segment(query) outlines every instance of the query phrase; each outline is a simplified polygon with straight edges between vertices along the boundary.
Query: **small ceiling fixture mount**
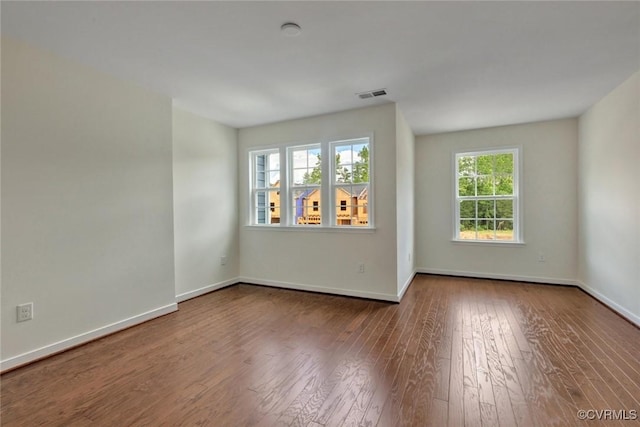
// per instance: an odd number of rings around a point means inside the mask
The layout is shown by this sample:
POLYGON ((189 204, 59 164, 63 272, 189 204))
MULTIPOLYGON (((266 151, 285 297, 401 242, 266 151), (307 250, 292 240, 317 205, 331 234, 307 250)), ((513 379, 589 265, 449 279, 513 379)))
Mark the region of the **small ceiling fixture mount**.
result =
POLYGON ((291 22, 286 22, 288 23, 284 23, 281 27, 281 31, 285 36, 290 37, 294 37, 298 36, 301 32, 301 28, 298 24, 291 22))

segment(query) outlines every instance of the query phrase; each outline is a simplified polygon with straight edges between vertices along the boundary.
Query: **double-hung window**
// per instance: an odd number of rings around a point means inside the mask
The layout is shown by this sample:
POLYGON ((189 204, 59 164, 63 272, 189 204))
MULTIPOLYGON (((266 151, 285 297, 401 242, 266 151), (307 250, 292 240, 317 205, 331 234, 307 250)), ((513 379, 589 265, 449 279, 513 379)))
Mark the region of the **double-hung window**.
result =
POLYGON ((340 226, 368 227, 369 221, 368 210, 370 186, 369 176, 370 170, 369 157, 369 138, 335 142, 331 144, 332 158, 334 158, 331 192, 334 203, 335 214, 332 219, 333 225, 340 226))
POLYGON ((251 225, 277 225, 293 227, 331 227, 372 228, 371 189, 371 137, 343 140, 327 140, 316 143, 303 145, 289 144, 266 150, 249 151, 251 165, 251 225))
POLYGON ((292 211, 293 225, 322 225, 321 207, 322 193, 322 172, 321 149, 320 143, 306 146, 298 146, 289 148, 289 156, 288 156, 291 172, 289 182, 290 196, 290 213, 292 211))
POLYGON ((518 149, 502 149, 472 152, 460 152, 455 154, 455 195, 456 201, 455 218, 456 230, 454 236, 456 240, 480 241, 497 241, 520 242, 519 199, 519 186, 518 149))

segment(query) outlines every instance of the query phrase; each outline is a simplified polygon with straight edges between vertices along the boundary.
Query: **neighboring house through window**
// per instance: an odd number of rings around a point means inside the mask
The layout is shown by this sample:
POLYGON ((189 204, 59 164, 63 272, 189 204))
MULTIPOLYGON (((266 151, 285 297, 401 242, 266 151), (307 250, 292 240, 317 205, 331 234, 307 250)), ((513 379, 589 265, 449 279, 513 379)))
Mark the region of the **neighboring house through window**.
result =
POLYGON ((332 156, 335 160, 331 190, 333 200, 340 203, 335 203, 335 209, 336 217, 334 218, 336 225, 368 226, 369 222, 368 210, 370 187, 370 147, 369 138, 335 142, 331 144, 331 150, 332 156))
POLYGON ((315 145, 288 147, 288 159, 291 172, 289 182, 290 198, 291 206, 293 209, 293 225, 318 225, 322 224, 322 215, 318 210, 321 205, 322 193, 321 191, 322 179, 321 144, 313 144, 315 145))
POLYGON ((279 204, 280 186, 280 162, 278 150, 263 150, 251 153, 253 171, 252 194, 251 193, 252 200, 253 216, 256 224, 274 224, 280 222, 280 208, 279 204))

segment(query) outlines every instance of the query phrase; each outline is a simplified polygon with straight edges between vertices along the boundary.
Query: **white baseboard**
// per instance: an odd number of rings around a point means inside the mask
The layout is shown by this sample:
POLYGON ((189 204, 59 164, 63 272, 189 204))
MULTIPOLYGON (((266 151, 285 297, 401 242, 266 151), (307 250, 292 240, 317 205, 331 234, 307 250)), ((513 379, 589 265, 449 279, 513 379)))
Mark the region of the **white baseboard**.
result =
POLYGON ((530 276, 498 274, 490 273, 482 273, 465 271, 445 270, 441 269, 417 268, 418 273, 452 276, 468 277, 490 279, 516 281, 561 285, 576 286, 577 282, 573 279, 555 278, 530 276))
POLYGON ((400 302, 414 278, 417 273, 417 269, 414 269, 413 271, 398 293, 397 298, 397 302, 400 302))
POLYGON ((238 278, 233 278, 228 280, 209 285, 195 290, 183 293, 176 295, 176 302, 179 303, 205 294, 226 287, 239 283, 238 278))
POLYGON ((173 303, 138 315, 119 321, 55 343, 0 361, 0 373, 8 370, 43 358, 63 351, 116 332, 161 316, 177 311, 177 304, 173 303))
POLYGON ((608 307, 632 323, 639 327, 640 327, 640 316, 637 315, 605 296, 603 294, 584 283, 580 281, 577 281, 577 285, 583 290, 608 307))
POLYGON ((321 293, 356 297, 393 302, 398 302, 398 296, 396 295, 346 289, 323 287, 312 285, 267 280, 249 277, 238 277, 238 283, 244 283, 258 285, 281 288, 295 290, 307 291, 321 293))

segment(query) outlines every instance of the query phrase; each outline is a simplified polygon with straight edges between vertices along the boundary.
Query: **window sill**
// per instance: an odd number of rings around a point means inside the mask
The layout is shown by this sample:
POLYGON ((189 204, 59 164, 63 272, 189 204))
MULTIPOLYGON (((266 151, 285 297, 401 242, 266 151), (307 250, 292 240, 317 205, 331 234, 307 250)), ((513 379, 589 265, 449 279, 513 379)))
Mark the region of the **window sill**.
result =
POLYGON ((288 232, 292 231, 313 232, 345 233, 357 233, 355 234, 364 233, 364 234, 371 233, 376 233, 376 227, 366 227, 368 228, 360 227, 336 226, 331 227, 327 226, 322 227, 316 226, 293 226, 271 225, 245 225, 244 227, 250 230, 273 231, 284 231, 288 232))
POLYGON ((451 242, 455 244, 459 244, 477 246, 495 246, 516 247, 520 247, 525 246, 525 241, 503 241, 495 240, 497 241, 485 240, 470 240, 452 239, 451 242))

